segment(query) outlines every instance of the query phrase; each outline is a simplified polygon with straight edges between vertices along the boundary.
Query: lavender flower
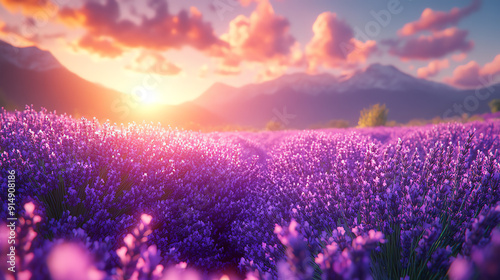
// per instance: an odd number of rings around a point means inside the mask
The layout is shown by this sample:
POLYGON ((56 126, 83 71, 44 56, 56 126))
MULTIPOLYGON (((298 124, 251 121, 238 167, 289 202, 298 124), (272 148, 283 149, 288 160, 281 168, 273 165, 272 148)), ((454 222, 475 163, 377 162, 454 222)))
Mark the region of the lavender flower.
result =
MULTIPOLYGON (((16 207, 19 211, 19 268, 34 279, 48 279, 50 271, 54 271, 48 260, 64 254, 77 253, 85 266, 77 268, 108 279, 164 279, 168 273, 175 279, 190 277, 197 279, 229 277, 236 278, 276 279, 281 276, 303 279, 326 277, 345 279, 413 279, 467 277, 496 275, 489 262, 496 257, 495 228, 500 222, 500 121, 492 119, 479 123, 453 124, 413 127, 245 133, 198 133, 146 124, 116 125, 94 119, 73 119, 67 116, 27 107, 24 111, 0 112, 0 188, 2 196, 8 193, 8 181, 4 174, 16 170, 16 207), (182 262, 184 268, 174 267, 182 262)), ((2 203, 1 220, 7 223, 8 203, 2 203)))

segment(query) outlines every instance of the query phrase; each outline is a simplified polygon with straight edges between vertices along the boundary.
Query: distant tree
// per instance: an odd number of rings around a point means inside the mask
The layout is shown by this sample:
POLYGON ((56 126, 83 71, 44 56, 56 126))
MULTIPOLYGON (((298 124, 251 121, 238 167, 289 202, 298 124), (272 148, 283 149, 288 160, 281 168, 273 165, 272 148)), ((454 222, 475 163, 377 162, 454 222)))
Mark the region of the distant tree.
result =
POLYGON ((467 122, 471 122, 475 121, 482 122, 484 121, 484 118, 482 116, 478 115, 474 115, 470 116, 467 120, 467 122))
POLYGON ((387 121, 386 126, 389 127, 395 127, 400 126, 402 125, 398 123, 394 120, 390 120, 392 121, 387 121))
POLYGON ((361 111, 360 118, 358 122, 358 126, 361 127, 370 127, 383 126, 386 124, 387 120, 388 110, 385 105, 376 104, 369 107, 371 108, 366 108, 361 111))
POLYGON ((316 129, 335 128, 348 128, 350 125, 349 121, 341 119, 332 119, 325 123, 320 123, 314 124, 309 126, 309 129, 316 129))
POLYGON ((283 124, 277 121, 271 120, 266 125, 266 130, 271 131, 276 131, 284 129, 283 124))
POLYGON ((349 121, 340 119, 338 120, 331 120, 327 123, 327 127, 332 128, 348 128, 349 126, 349 121))
POLYGON ((430 121, 422 119, 411 119, 411 120, 407 122, 407 123, 403 125, 406 126, 422 126, 430 123, 430 121))
POLYGON ((492 113, 500 112, 500 99, 494 99, 489 102, 489 106, 490 108, 492 113))

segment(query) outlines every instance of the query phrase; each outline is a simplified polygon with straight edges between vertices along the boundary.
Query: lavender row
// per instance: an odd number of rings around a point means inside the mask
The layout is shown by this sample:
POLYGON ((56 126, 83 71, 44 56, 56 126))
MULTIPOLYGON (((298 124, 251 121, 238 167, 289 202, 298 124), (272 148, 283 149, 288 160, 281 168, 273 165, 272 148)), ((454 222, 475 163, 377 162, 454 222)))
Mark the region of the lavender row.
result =
MULTIPOLYGON (((490 242, 493 229, 500 223, 500 164, 498 160, 500 122, 493 120, 479 123, 438 125, 416 128, 389 128, 249 133, 216 133, 206 134, 184 131, 147 124, 118 126, 91 120, 81 120, 26 108, 25 112, 1 112, 0 120, 2 200, 6 201, 8 170, 15 170, 17 175, 16 197, 19 210, 24 203, 34 202, 36 214, 45 220, 34 228, 37 234, 30 245, 35 250, 44 250, 48 241, 77 239, 87 244, 88 250, 97 257, 98 269, 112 276, 121 262, 119 249, 126 245, 124 239, 132 231, 143 214, 152 215, 151 232, 147 240, 148 246, 156 246, 162 267, 169 267, 181 263, 200 271, 228 271, 242 277, 248 273, 272 279, 290 272, 300 279, 328 278, 353 279, 444 278, 452 266, 481 267, 473 258, 490 242)), ((7 220, 7 203, 2 203, 1 220, 7 220)))

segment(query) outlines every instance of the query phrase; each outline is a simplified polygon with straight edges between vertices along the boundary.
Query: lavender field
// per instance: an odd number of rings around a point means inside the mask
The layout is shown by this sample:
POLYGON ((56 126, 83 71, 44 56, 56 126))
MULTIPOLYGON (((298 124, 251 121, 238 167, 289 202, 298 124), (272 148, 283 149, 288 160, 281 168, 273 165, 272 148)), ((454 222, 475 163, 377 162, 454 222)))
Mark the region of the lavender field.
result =
MULTIPOLYGON (((28 108, 21 112, 1 112, 0 120, 2 222, 9 224, 12 217, 19 218, 15 229, 15 263, 18 279, 343 279, 499 279, 500 275, 500 139, 500 120, 491 120, 461 124, 448 124, 420 127, 348 129, 305 131, 202 133, 184 131, 147 124, 113 125, 92 120, 80 120, 28 108)), ((3 224, 0 231, 4 241, 13 233, 3 224)), ((13 249, 2 240, 2 256, 8 255, 13 249)), ((9 271, 9 258, 0 264, 2 271, 9 271)), ((10 273, 0 278, 13 279, 10 273)))

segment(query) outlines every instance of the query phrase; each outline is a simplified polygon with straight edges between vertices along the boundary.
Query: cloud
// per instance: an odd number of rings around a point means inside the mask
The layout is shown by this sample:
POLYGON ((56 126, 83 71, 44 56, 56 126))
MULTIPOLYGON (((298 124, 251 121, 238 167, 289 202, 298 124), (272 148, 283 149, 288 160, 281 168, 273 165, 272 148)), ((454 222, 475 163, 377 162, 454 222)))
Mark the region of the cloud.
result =
POLYGON ((66 36, 66 34, 61 32, 53 33, 41 33, 39 27, 34 19, 30 17, 25 17, 20 25, 13 25, 2 22, 0 22, 0 33, 6 37, 8 37, 12 40, 17 41, 21 41, 23 45, 35 45, 47 40, 56 39, 66 36))
POLYGON ((223 76, 230 76, 237 75, 241 74, 242 70, 241 67, 235 66, 231 66, 223 64, 218 64, 214 70, 214 73, 223 76))
POLYGON ((420 18, 416 21, 405 24, 398 32, 399 35, 406 36, 411 35, 417 33, 421 31, 438 31, 450 26, 456 25, 460 20, 474 12, 478 10, 481 4, 481 0, 473 0, 470 5, 461 9, 456 7, 447 12, 441 11, 435 11, 427 7, 422 13, 420 18))
POLYGON ((28 36, 21 36, 26 32, 22 32, 19 26, 15 25, 8 24, 0 21, 0 33, 4 35, 14 35, 29 41, 26 37, 28 36))
POLYGON ((76 49, 82 49, 86 50, 91 53, 99 55, 101 57, 114 58, 121 55, 123 53, 123 49, 115 45, 112 40, 105 38, 99 38, 91 36, 87 34, 80 38, 75 46, 72 46, 76 49))
POLYGON ((395 40, 387 41, 386 44, 390 45, 389 53, 398 56, 403 60, 414 59, 423 60, 439 58, 455 51, 467 52, 471 50, 474 45, 473 41, 467 41, 468 31, 459 29, 455 27, 453 27, 440 31, 434 32, 430 35, 422 35, 418 37, 411 38, 404 40, 395 40))
POLYGON ((457 62, 459 62, 465 60, 467 58, 467 54, 465 53, 459 53, 461 54, 456 54, 452 56, 452 59, 457 62))
POLYGON ((162 55, 156 52, 150 51, 143 51, 134 61, 131 65, 126 66, 126 68, 140 73, 145 73, 156 74, 166 76, 172 76, 180 74, 182 70, 180 67, 170 62, 162 55))
POLYGON ((436 76, 442 69, 445 69, 449 67, 449 63, 448 59, 444 59, 442 60, 434 60, 430 62, 427 66, 419 68, 417 71, 417 76, 420 78, 428 78, 436 76))
POLYGON ((253 2, 258 2, 258 0, 239 0, 239 2, 240 2, 242 6, 246 7, 248 6, 253 2))
POLYGON ((218 46, 212 49, 211 55, 220 59, 219 74, 240 73, 234 70, 239 67, 242 62, 252 62, 262 64, 265 68, 274 67, 284 68, 291 66, 298 65, 302 58, 302 53, 298 44, 293 36, 289 33, 290 25, 289 20, 280 15, 276 15, 270 3, 266 0, 259 1, 255 11, 248 17, 240 15, 231 21, 229 25, 229 31, 221 36, 220 39, 227 43, 227 47, 223 46, 218 46), (226 70, 231 67, 231 71, 226 70))
POLYGON ((0 2, 5 8, 11 12, 20 12, 26 15, 33 15, 46 16, 54 13, 57 8, 50 0, 0 0, 0 2))
POLYGON ((118 48, 143 48, 153 50, 159 50, 179 49, 185 46, 189 46, 199 50, 205 50, 215 45, 223 45, 222 41, 217 38, 210 23, 204 22, 201 13, 195 8, 191 8, 190 11, 182 10, 176 15, 170 14, 166 2, 161 0, 152 0, 148 2, 149 8, 155 12, 151 17, 142 16, 138 23, 121 17, 119 3, 115 0, 107 0, 103 3, 95 2, 86 2, 80 9, 62 8, 59 14, 60 20, 71 26, 83 27, 87 32, 85 36, 98 38, 105 37, 118 48))
POLYGON ((318 66, 323 66, 331 68, 343 67, 357 65, 358 63, 365 62, 368 57, 377 51, 377 45, 375 41, 371 40, 362 42, 354 38, 354 33, 351 27, 344 21, 339 19, 335 13, 325 12, 318 16, 313 26, 314 35, 312 39, 306 47, 306 56, 309 63, 309 67, 311 71, 315 70, 318 66))
MULTIPOLYGON (((244 7, 246 7, 252 4, 253 3, 267 2, 269 0, 230 0, 227 2, 238 2, 244 7)), ((276 0, 279 1, 284 1, 282 0, 276 0)))
POLYGON ((207 64, 203 64, 199 69, 198 73, 198 77, 201 79, 204 79, 208 77, 209 72, 209 68, 207 64))
POLYGON ((445 82, 455 86, 464 87, 470 87, 485 86, 492 83, 494 80, 500 76, 500 53, 491 62, 487 63, 482 67, 475 61, 471 61, 465 65, 461 65, 455 68, 453 72, 453 76, 445 78, 445 82))

